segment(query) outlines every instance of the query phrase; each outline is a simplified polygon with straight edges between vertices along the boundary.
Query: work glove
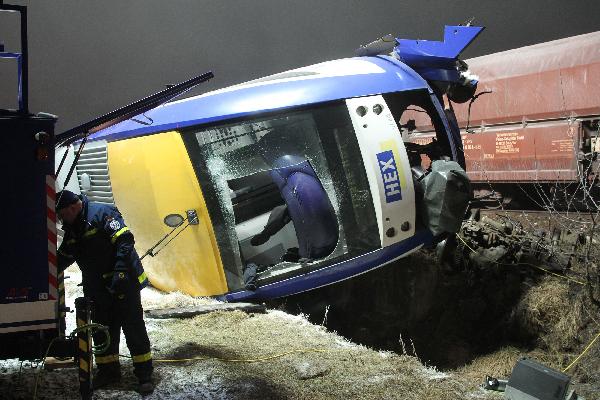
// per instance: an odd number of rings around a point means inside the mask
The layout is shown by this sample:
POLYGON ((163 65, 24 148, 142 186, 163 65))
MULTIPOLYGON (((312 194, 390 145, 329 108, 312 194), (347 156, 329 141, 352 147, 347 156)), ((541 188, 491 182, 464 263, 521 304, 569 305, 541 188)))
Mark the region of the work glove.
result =
POLYGON ((115 298, 121 300, 125 299, 125 294, 126 294, 129 282, 129 279, 127 271, 120 271, 118 270, 114 272, 112 282, 109 291, 115 298))

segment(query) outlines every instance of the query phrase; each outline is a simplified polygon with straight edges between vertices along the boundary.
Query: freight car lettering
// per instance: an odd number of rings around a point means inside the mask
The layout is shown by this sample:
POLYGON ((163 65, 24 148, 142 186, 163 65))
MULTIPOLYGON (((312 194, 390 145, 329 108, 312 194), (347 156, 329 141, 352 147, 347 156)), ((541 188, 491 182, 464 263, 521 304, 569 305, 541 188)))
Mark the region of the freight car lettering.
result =
POLYGON ((558 139, 556 140, 552 140, 551 144, 552 146, 552 152, 572 152, 573 150, 574 143, 572 139, 558 139))
POLYGON ((496 138, 495 145, 496 149, 496 153, 506 154, 519 153, 520 149, 517 146, 519 141, 524 140, 524 135, 519 136, 518 132, 504 132, 502 133, 497 133, 496 138))
POLYGON ((488 154, 484 153, 483 156, 484 159, 493 159, 495 158, 495 154, 488 154))
POLYGON ((469 138, 463 137, 463 149, 466 150, 480 150, 482 149, 482 145, 480 144, 473 144, 473 139, 469 138))
POLYGON ((385 189, 386 203, 397 201, 402 199, 400 183, 396 166, 392 150, 388 150, 377 154, 379 166, 385 189))
POLYGON ((518 148, 506 146, 502 147, 498 147, 497 145, 496 149, 496 153, 499 154, 508 154, 519 153, 520 149, 518 148))

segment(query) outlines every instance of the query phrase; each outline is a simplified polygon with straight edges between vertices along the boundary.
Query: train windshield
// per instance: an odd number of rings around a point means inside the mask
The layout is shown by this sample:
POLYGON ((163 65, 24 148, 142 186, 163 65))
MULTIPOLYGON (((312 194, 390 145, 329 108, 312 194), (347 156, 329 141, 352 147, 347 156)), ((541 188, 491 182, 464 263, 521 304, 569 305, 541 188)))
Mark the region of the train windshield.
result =
POLYGON ((229 286, 235 278, 239 279, 249 266, 258 270, 258 278, 267 281, 305 272, 336 261, 360 255, 381 246, 372 198, 357 139, 345 103, 339 102, 309 109, 287 112, 190 131, 183 135, 199 179, 206 200, 229 286))

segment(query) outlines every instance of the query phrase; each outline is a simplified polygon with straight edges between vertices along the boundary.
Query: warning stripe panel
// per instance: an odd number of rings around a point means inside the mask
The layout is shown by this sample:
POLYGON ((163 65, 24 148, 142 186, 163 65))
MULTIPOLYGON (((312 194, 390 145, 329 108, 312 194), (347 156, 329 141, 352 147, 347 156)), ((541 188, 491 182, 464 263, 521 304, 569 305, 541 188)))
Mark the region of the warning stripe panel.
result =
POLYGON ((51 274, 58 283, 58 281, 57 267, 53 265, 51 265, 49 270, 50 276, 51 274))
POLYGON ((54 185, 55 183, 55 178, 51 175, 46 175, 46 193, 48 198, 50 198, 54 203, 56 195, 54 185))
POLYGON ((57 288, 58 284, 56 276, 54 276, 51 274, 49 274, 49 284, 54 287, 57 288))
POLYGON ((57 259, 56 254, 51 253, 53 252, 48 252, 48 259, 50 264, 56 265, 57 261, 57 259))
POLYGON ((48 241, 49 245, 48 250, 56 249, 57 239, 57 235, 49 229, 48 232, 48 241))
POLYGON ((55 198, 56 200, 55 185, 55 177, 52 175, 46 175, 46 183, 47 217, 48 252, 48 260, 49 274, 48 278, 49 286, 49 297, 52 301, 58 298, 57 260, 56 253, 56 246, 57 242, 56 227, 55 198))
MULTIPOLYGON (((55 223, 56 219, 55 215, 54 218, 47 218, 47 223, 49 234, 50 232, 56 236, 57 232, 57 228, 55 223)), ((50 210, 48 210, 48 215, 50 215, 50 210)))

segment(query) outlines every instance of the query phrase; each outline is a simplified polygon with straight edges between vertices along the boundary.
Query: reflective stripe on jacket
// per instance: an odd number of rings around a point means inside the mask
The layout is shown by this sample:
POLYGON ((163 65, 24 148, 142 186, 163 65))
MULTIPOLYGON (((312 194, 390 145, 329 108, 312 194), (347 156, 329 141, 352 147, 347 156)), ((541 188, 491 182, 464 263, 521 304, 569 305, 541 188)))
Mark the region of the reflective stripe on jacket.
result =
POLYGON ((90 202, 85 196, 81 196, 83 205, 82 213, 76 222, 72 225, 63 225, 65 233, 63 242, 58 251, 59 260, 58 265, 60 271, 67 267, 73 262, 76 261, 82 272, 84 286, 92 290, 102 290, 111 284, 113 272, 127 272, 131 281, 139 288, 143 288, 149 283, 138 255, 134 248, 134 236, 125 223, 120 213, 116 207, 100 203, 90 202))

